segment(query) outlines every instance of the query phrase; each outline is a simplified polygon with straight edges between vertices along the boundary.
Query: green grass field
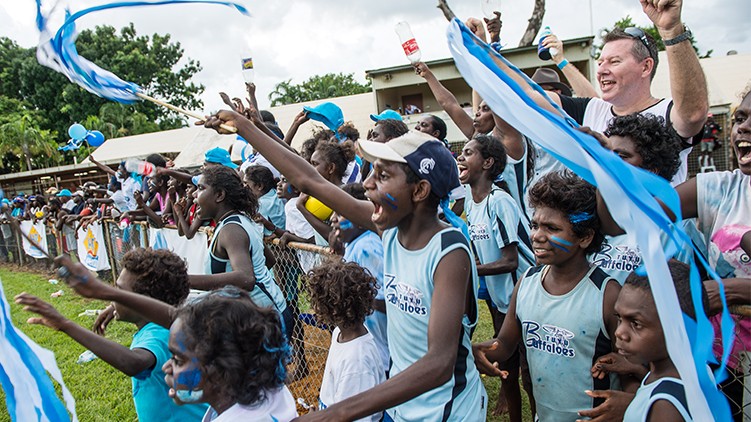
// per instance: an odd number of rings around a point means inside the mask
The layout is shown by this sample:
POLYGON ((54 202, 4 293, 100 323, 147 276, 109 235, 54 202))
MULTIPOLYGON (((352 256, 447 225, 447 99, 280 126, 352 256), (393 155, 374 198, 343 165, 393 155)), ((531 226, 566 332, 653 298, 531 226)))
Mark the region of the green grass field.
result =
MULTIPOLYGON (((32 314, 25 312, 13 302, 13 296, 25 291, 52 303, 62 314, 85 327, 91 327, 95 317, 78 315, 88 309, 103 309, 107 304, 100 301, 85 299, 75 295, 72 291, 62 284, 53 285, 48 282, 49 277, 38 273, 29 273, 5 267, 0 267, 0 274, 7 299, 10 303, 13 323, 41 346, 54 352, 66 384, 75 398, 79 420, 83 422, 96 421, 137 421, 131 393, 131 380, 99 359, 83 364, 77 364, 76 360, 85 349, 65 335, 42 326, 30 325, 25 322, 32 314), (62 289, 64 294, 57 298, 51 298, 50 294, 62 289)), ((108 329, 107 337, 124 345, 129 345, 135 329, 131 324, 113 322, 108 329)), ((482 303, 480 324, 475 333, 475 341, 481 341, 492 337, 492 324, 486 308, 482 303)), ((494 409, 498 393, 499 383, 497 379, 483 378, 490 399, 489 408, 494 409)), ((0 390, 0 422, 11 421, 5 408, 5 395, 0 390)), ((524 404, 524 421, 531 421, 526 394, 522 393, 524 404)), ((508 421, 507 417, 489 416, 488 421, 508 421)))

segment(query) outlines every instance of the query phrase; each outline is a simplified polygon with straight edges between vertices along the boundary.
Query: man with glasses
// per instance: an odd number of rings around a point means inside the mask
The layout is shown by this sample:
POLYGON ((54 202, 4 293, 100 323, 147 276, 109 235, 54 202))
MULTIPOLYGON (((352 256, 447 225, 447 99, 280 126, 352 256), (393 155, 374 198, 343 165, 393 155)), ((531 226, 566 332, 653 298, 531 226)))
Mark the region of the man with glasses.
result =
MULTIPOLYGON (((597 81, 602 94, 601 98, 574 98, 548 93, 552 100, 561 106, 577 122, 598 132, 603 132, 613 118, 634 113, 651 114, 664 118, 666 125, 673 128, 683 141, 682 164, 671 182, 674 186, 687 179, 687 158, 695 141, 699 143, 708 110, 708 96, 706 80, 697 56, 690 42, 691 33, 681 21, 682 0, 641 0, 643 10, 658 29, 665 45, 670 72, 669 76, 672 99, 655 98, 651 92, 651 82, 656 72, 658 56, 654 40, 639 28, 615 29, 603 37, 604 45, 598 62, 597 81)), ((547 100, 529 88, 527 92, 540 106, 545 106, 547 100)))

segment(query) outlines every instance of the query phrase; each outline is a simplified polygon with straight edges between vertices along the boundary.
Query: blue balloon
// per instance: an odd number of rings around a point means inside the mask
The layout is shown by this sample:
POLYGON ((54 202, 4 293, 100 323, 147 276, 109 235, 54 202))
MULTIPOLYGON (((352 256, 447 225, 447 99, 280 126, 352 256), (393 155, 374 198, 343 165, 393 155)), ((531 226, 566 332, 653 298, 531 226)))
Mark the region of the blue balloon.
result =
POLYGON ((105 138, 103 134, 99 131, 89 131, 85 137, 85 138, 89 145, 93 147, 97 147, 103 144, 105 140, 105 138))
POLYGON ((68 130, 68 133, 71 138, 75 140, 81 140, 85 138, 88 132, 84 126, 80 124, 76 123, 76 124, 71 125, 68 130))

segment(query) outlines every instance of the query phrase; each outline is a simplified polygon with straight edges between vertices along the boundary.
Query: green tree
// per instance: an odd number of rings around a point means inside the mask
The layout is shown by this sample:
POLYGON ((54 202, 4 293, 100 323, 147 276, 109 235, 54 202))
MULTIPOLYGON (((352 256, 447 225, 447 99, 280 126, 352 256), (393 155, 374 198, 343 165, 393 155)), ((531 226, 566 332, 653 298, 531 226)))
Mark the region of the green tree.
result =
MULTIPOLYGON (((610 28, 602 28, 600 38, 601 38, 610 31, 616 28, 625 29, 631 27, 638 27, 651 36, 655 41, 658 51, 665 51, 665 46, 658 30, 654 24, 646 27, 635 25, 631 16, 628 15, 618 21, 610 28)), ((710 57, 713 52, 712 48, 702 55, 699 50, 695 38, 692 36, 690 39, 692 46, 701 59, 710 57)), ((602 48, 603 44, 601 43, 595 46, 596 50, 596 54, 598 57, 602 48)))
POLYGON ((19 118, 9 122, 0 125, 0 154, 5 155, 14 155, 22 158, 18 170, 24 171, 33 169, 35 162, 39 168, 49 163, 49 159, 59 162, 59 154, 57 154, 57 143, 54 139, 54 137, 49 131, 38 128, 33 118, 30 114, 24 114, 19 118))
POLYGON ((300 84, 292 84, 291 80, 283 81, 277 84, 274 89, 269 95, 272 107, 282 105, 330 98, 363 93, 370 92, 372 88, 369 80, 366 84, 361 84, 354 79, 354 74, 333 73, 329 73, 324 75, 315 75, 300 84))
MULTIPOLYGON (((23 49, 14 41, 7 38, 0 38, 0 95, 23 102, 30 111, 39 112, 43 117, 39 122, 40 128, 56 133, 58 142, 67 142, 67 129, 72 123, 84 121, 90 116, 97 116, 105 122, 127 130, 131 134, 182 127, 187 123, 184 118, 167 109, 149 102, 142 101, 129 105, 116 105, 127 111, 145 116, 145 120, 154 124, 143 124, 143 119, 138 117, 125 124, 121 121, 109 121, 118 114, 109 109, 102 111, 102 107, 114 103, 96 96, 71 83, 63 76, 37 63, 34 48, 23 49), (131 126, 139 121, 138 127, 131 126)), ((172 42, 169 35, 138 36, 132 23, 117 32, 113 26, 99 26, 92 30, 85 30, 80 33, 76 46, 80 54, 105 69, 110 70, 125 80, 138 84, 148 94, 187 109, 199 109, 204 106, 198 97, 205 88, 190 81, 201 68, 199 62, 189 59, 183 60, 183 50, 179 43, 172 42)))

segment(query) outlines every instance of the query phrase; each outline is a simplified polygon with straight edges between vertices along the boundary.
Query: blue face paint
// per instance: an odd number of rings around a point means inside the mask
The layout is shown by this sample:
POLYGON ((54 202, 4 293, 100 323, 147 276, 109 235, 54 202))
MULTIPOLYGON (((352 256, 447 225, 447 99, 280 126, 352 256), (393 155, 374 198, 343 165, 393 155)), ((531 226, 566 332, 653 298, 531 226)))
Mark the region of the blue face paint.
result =
POLYGON ((399 207, 396 205, 397 201, 396 198, 391 195, 392 194, 386 193, 385 194, 385 195, 388 200, 386 203, 390 205, 393 209, 397 209, 399 207))
POLYGON ((353 225, 349 220, 343 219, 344 220, 340 220, 339 225, 340 230, 347 230, 352 228, 354 226, 353 225))
POLYGON ((287 192, 288 194, 292 194, 293 192, 291 185, 288 185, 287 188, 287 192))
POLYGON ((556 236, 551 236, 550 240, 550 244, 554 247, 558 248, 567 253, 571 251, 565 246, 573 246, 573 243, 564 239, 560 238, 556 236))

